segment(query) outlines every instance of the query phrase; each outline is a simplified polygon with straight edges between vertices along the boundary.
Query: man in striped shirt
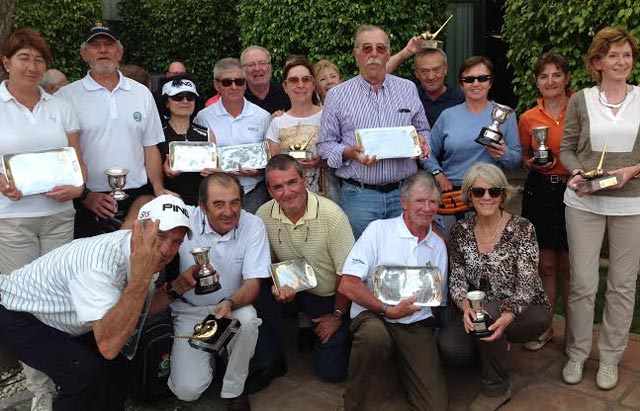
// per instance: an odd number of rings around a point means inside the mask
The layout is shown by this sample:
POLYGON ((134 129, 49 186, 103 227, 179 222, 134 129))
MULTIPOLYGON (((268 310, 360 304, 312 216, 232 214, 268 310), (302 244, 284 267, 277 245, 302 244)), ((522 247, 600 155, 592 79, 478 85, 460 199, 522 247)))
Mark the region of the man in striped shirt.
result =
MULTIPOLYGON (((336 169, 336 174, 342 181, 341 206, 349 218, 356 240, 372 220, 395 217, 401 214, 399 189, 401 181, 416 172, 417 166, 415 159, 379 159, 363 155, 365 149, 356 143, 355 134, 356 129, 407 126, 413 125, 421 136, 428 137, 430 128, 415 86, 412 82, 386 73, 386 66, 391 52, 388 37, 384 31, 375 26, 361 26, 356 32, 353 53, 360 71, 359 75, 329 90, 323 111, 317 145, 317 153, 327 160, 329 166, 336 169)), ((428 155, 429 147, 422 138, 422 156, 428 155)))
POLYGON ((141 207, 138 219, 132 230, 125 230, 74 241, 58 248, 20 269, 0 278, 0 347, 28 365, 46 373, 60 389, 53 407, 57 410, 121 410, 128 391, 127 367, 129 362, 120 354, 124 347, 134 345, 129 354, 133 355, 138 336, 135 332, 141 317, 159 312, 170 304, 172 293, 183 293, 193 288, 198 267, 194 264, 168 286, 155 290, 154 281, 158 273, 175 256, 186 235, 192 236, 188 212, 181 199, 164 194, 141 207))
POLYGON ((298 292, 286 285, 278 288, 265 281, 256 305, 259 315, 263 320, 256 351, 256 364, 267 369, 255 373, 250 377, 248 390, 256 391, 265 387, 272 379, 285 371, 281 332, 281 314, 283 310, 293 310, 307 314, 315 325, 313 329, 306 328, 313 336, 313 360, 315 373, 324 380, 332 382, 343 381, 347 375, 350 347, 349 324, 347 313, 349 301, 336 290, 341 278, 338 273, 354 243, 354 238, 345 213, 332 201, 307 190, 305 173, 299 163, 288 155, 280 154, 272 158, 265 168, 268 189, 273 199, 259 208, 256 214, 265 222, 274 263, 303 258, 313 267, 317 280, 317 285, 310 289, 298 292), (285 309, 282 304, 289 304, 285 309))

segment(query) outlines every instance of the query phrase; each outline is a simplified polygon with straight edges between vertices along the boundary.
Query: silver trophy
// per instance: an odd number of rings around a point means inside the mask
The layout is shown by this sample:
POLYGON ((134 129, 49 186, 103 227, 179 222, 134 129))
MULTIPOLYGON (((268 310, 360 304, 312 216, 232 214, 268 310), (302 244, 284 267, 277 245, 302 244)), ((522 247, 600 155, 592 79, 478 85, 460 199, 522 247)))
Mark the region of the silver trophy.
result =
POLYGON ((221 288, 221 286, 217 279, 217 271, 208 269, 210 247, 197 247, 190 251, 194 258, 196 263, 200 268, 199 272, 195 275, 196 284, 194 293, 198 295, 207 294, 217 291, 221 288))
POLYGON ((542 166, 551 163, 553 160, 552 151, 545 144, 548 137, 549 126, 540 126, 532 128, 532 135, 535 140, 539 145, 537 149, 533 150, 534 163, 542 166))
POLYGON ((128 196, 123 189, 126 184, 126 177, 129 171, 128 169, 120 167, 113 167, 105 170, 105 174, 107 175, 109 185, 113 190, 110 194, 116 201, 120 201, 125 200, 128 196))
POLYGON ((486 310, 485 300, 487 295, 482 291, 477 290, 475 291, 471 291, 466 294, 466 297, 469 302, 471 307, 475 312, 475 318, 472 319, 474 329, 473 334, 479 337, 488 337, 494 332, 487 328, 493 323, 493 321, 486 310))
POLYGON ((509 115, 515 111, 509 107, 495 103, 494 102, 491 116, 492 118, 492 122, 488 127, 483 127, 479 135, 474 141, 482 145, 489 145, 492 143, 498 143, 502 140, 503 136, 499 129, 499 126, 507 121, 509 115))

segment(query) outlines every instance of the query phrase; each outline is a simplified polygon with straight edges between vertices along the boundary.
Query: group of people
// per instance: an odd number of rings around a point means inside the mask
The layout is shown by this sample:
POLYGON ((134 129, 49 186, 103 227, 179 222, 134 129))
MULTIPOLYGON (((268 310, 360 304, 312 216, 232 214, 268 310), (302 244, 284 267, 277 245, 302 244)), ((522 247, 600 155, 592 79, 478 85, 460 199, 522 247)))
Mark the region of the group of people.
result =
MULTIPOLYGON (((640 163, 639 89, 626 83, 638 55, 637 40, 623 28, 607 27, 596 34, 584 60, 597 85, 574 93, 569 89, 570 70, 564 57, 545 52, 533 69, 540 96, 536 106, 519 117, 511 113, 498 128, 503 138, 482 146, 473 141, 491 121, 495 103, 488 98, 494 79, 493 62, 482 56, 469 57, 458 70, 459 87, 446 84, 447 56, 441 49, 422 49, 418 36, 392 57, 388 35, 377 26, 360 26, 354 36, 353 52, 360 74, 342 83, 337 67, 324 59, 313 65, 296 55, 284 65, 282 86, 272 81, 272 58, 265 48, 251 45, 237 58, 222 58, 213 68, 214 101, 196 114, 197 88, 181 63, 173 62, 157 95, 118 71, 125 50, 110 28, 98 25, 87 32, 79 50, 90 69, 85 77, 49 94, 40 86, 52 57, 47 42, 35 31, 20 28, 10 35, 2 48, 2 67, 8 78, 0 84, 0 154, 73 147, 85 182, 80 186, 58 186, 43 194, 23 196, 8 174, 0 175, 0 348, 23 362, 34 410, 122 410, 127 394, 128 359, 135 354, 142 321, 169 308, 175 335, 189 335, 206 316, 238 319, 242 327, 229 343, 221 393, 230 410, 250 410, 249 396, 288 371, 281 338, 283 311, 299 314, 299 349, 312 353, 314 371, 323 381, 346 381, 344 409, 363 410, 370 395, 369 380, 377 367, 392 356, 410 409, 446 410, 449 397, 441 365, 465 364, 478 357, 482 375, 482 391, 470 406, 472 410, 496 410, 511 399, 511 386, 505 364, 510 341, 538 351, 553 336, 552 309, 557 300, 557 276, 562 273, 562 298, 567 316, 565 383, 579 384, 590 349, 600 252, 605 229, 610 247, 605 311, 599 342, 598 388, 611 389, 617 385, 617 367, 625 347, 635 299, 635 282, 639 266, 640 163), (228 173, 211 167, 192 174, 171 169, 168 146, 173 141, 212 141, 219 147, 265 142, 271 157, 264 169, 243 168, 228 173), (375 296, 373 280, 377 266, 437 267, 443 275, 440 307, 424 307, 412 296, 390 306, 375 296), (381 159, 368 156, 354 136, 357 129, 413 126, 419 135, 420 157, 381 159), (303 258, 314 270, 318 286, 304 291, 274 284, 270 277, 270 264, 303 258), (189 252, 196 247, 211 247, 210 261, 222 288, 210 294, 195 294, 197 266, 189 252), (514 191, 503 172, 524 165, 529 171, 523 193, 522 217, 504 209, 514 191), (128 169, 125 201, 115 201, 103 171, 116 166, 128 169), (466 295, 472 290, 485 293, 489 336, 476 337, 478 313, 466 295), (540 145, 532 131, 547 126, 550 158, 545 164, 535 160, 540 145), (414 55, 415 82, 389 74, 398 64, 414 55), (455 193, 462 205, 450 213, 440 205, 442 194, 455 193), (597 191, 598 178, 613 178, 616 183, 597 191), (302 149, 311 153, 297 160, 286 153, 302 149), (115 231, 113 222, 126 221, 115 231)), ((197 400, 216 376, 213 354, 192 348, 184 338, 174 340, 168 388, 182 401, 197 400)))

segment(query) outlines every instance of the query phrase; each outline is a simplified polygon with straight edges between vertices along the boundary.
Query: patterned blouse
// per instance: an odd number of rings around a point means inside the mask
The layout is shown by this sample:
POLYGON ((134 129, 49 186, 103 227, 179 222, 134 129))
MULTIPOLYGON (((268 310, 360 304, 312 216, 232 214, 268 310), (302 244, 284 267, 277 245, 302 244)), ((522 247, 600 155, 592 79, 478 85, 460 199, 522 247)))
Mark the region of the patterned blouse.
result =
POLYGON ((512 215, 506 225, 498 242, 489 254, 479 253, 474 233, 475 216, 461 220, 452 228, 450 244, 450 266, 449 289, 452 300, 459 306, 465 298, 467 291, 480 290, 486 293, 488 302, 501 301, 500 312, 510 312, 518 316, 529 304, 543 305, 550 309, 550 304, 541 283, 538 271, 538 248, 533 225, 526 219, 519 216, 512 215))

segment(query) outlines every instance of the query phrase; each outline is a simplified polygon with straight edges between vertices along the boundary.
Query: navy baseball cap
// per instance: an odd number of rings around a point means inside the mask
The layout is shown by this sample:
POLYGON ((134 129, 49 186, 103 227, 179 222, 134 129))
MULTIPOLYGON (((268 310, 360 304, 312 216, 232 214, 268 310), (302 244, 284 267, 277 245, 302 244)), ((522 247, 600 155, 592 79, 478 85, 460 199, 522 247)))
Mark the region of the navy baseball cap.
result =
POLYGON ((83 42, 86 43, 92 39, 98 36, 105 36, 109 37, 115 41, 119 41, 117 37, 108 27, 104 26, 99 23, 97 23, 94 27, 90 28, 85 35, 83 42))

